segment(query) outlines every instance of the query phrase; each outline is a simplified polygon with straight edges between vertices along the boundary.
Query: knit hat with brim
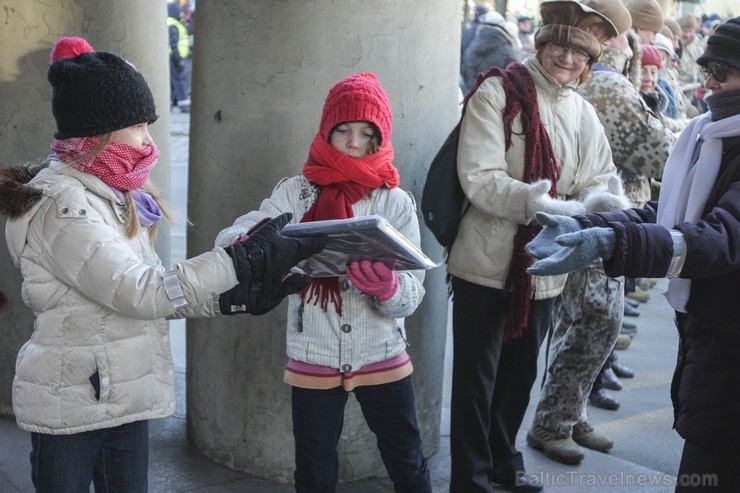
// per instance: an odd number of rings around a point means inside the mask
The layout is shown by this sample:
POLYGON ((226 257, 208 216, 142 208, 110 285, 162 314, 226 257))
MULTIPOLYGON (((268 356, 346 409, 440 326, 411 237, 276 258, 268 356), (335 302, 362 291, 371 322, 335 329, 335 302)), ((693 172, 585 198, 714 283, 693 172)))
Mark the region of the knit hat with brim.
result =
POLYGON ((625 7, 629 10, 632 17, 632 27, 656 33, 661 31, 664 24, 662 8, 656 0, 626 0, 625 7))
POLYGON ((710 61, 714 61, 727 64, 737 70, 740 70, 740 17, 735 17, 718 26, 713 34, 707 39, 707 47, 704 53, 697 59, 696 63, 702 66, 707 66, 710 61))
POLYGON ((52 87, 52 112, 58 127, 53 137, 60 139, 101 135, 142 123, 152 123, 157 120, 154 98, 142 74, 130 63, 114 54, 94 51, 87 41, 81 38, 68 37, 59 39, 52 49, 50 66, 47 75, 52 87))
POLYGON ((381 146, 391 141, 392 127, 392 111, 390 101, 387 93, 373 72, 364 72, 351 75, 337 82, 330 90, 325 101, 320 122, 320 133, 325 140, 329 141, 332 132, 340 123, 366 121, 375 125, 380 133, 381 146))
POLYGON ((605 16, 592 8, 578 2, 570 0, 546 0, 540 3, 540 14, 542 22, 542 26, 535 35, 535 48, 551 42, 566 45, 584 51, 595 61, 600 57, 602 50, 601 43, 620 34, 614 24, 605 16))

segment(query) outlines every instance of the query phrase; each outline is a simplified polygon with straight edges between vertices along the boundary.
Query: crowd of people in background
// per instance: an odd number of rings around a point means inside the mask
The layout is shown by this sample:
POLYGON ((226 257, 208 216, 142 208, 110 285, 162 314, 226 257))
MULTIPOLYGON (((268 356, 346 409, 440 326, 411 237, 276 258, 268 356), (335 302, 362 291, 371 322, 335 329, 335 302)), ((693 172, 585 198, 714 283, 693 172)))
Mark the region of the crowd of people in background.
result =
MULTIPOLYGON (((656 0, 585 0, 581 3, 609 20, 616 31, 599 39, 600 49, 590 52, 579 36, 584 30, 599 38, 596 20, 588 28, 575 12, 561 22, 569 33, 579 32, 561 45, 548 37, 549 46, 559 46, 558 60, 578 65, 581 60, 587 62, 586 76, 572 82, 555 78, 561 90, 571 86, 595 109, 619 176, 616 183, 606 184, 612 200, 562 192, 558 181, 559 196, 582 201, 588 214, 606 214, 630 208, 648 209, 660 199, 665 167, 680 136, 695 118, 707 113, 706 97, 723 91, 727 65, 724 56, 706 56, 709 40, 732 43, 733 32, 719 14, 695 15, 686 11, 672 18, 656 0), (721 25, 724 30, 719 37, 710 38, 721 25)), ((555 461, 571 464, 584 460, 583 447, 605 452, 612 448, 614 440, 599 433, 588 419, 587 404, 616 412, 621 405, 611 392, 623 389, 622 379, 633 378, 640 368, 632 369, 620 363, 616 352, 627 349, 637 337, 638 325, 629 321, 640 315, 640 304, 649 301, 657 279, 631 275, 612 277, 605 272, 600 260, 571 273, 546 316, 530 314, 529 331, 538 332, 538 324, 549 325, 547 368, 533 422, 527 433, 527 443, 555 461)), ((458 479, 462 470, 475 479, 476 460, 492 460, 493 468, 489 475, 513 491, 540 491, 539 485, 526 481, 511 487, 506 474, 522 457, 513 446, 500 443, 500 436, 511 436, 511 427, 518 427, 512 414, 517 403, 501 378, 512 379, 512 359, 506 356, 518 350, 517 380, 527 393, 530 387, 521 377, 530 373, 521 360, 531 361, 537 350, 522 353, 522 345, 543 335, 538 333, 501 348, 471 332, 474 319, 496 333, 498 320, 495 313, 481 314, 469 303, 483 293, 481 286, 502 287, 482 276, 479 258, 475 275, 460 269, 461 245, 471 242, 472 233, 465 232, 472 213, 466 212, 448 263, 453 282, 454 304, 463 308, 453 315, 453 329, 456 344, 454 365, 451 437, 453 468, 451 491, 473 491, 471 484, 458 479), (470 343, 460 344, 464 331, 479 353, 492 344, 491 351, 478 369, 480 381, 475 388, 470 367, 476 364, 470 343), (467 414, 490 419, 491 429, 455 424, 463 409, 467 414), (489 456, 480 453, 487 447, 470 445, 474 431, 490 441, 489 456), (490 403, 481 402, 472 414, 473 395, 486 395, 484 390, 492 391, 490 403), (504 395, 508 411, 497 410, 504 395), (469 370, 464 374, 459 358, 469 370), (460 397, 461 388, 469 393, 460 397), (455 484, 467 486, 455 490, 455 484)), ((476 119, 486 115, 483 108, 497 108, 497 99, 475 84, 478 75, 487 73, 492 66, 507 70, 520 63, 547 60, 542 48, 553 20, 547 7, 551 2, 542 2, 538 18, 526 11, 504 15, 483 4, 476 4, 462 32, 460 67, 460 91, 468 105, 481 97, 487 102, 475 111, 476 119)), ((488 202, 504 185, 485 187, 481 184, 489 158, 479 154, 485 144, 478 141, 468 164, 466 149, 458 151, 458 174, 472 206, 498 218, 500 239, 508 209, 495 210, 475 194, 485 189, 488 202), (472 182, 464 182, 469 170, 472 182)), ((547 229, 560 227, 552 218, 537 216, 547 229)), ((695 451, 685 447, 684 462, 692 463, 695 451)), ((571 12, 569 2, 557 2, 560 12, 571 12)), ((558 129, 550 123, 548 129, 551 139, 558 129)), ((467 112, 462 124, 474 125, 467 112)), ((509 153, 494 159, 510 160, 509 153)), ((498 110, 507 116, 503 102, 498 110)), ((476 138, 489 133, 475 131, 476 138)), ((464 258, 471 259, 470 248, 464 258)), ((502 165, 490 163, 495 170, 502 165)))

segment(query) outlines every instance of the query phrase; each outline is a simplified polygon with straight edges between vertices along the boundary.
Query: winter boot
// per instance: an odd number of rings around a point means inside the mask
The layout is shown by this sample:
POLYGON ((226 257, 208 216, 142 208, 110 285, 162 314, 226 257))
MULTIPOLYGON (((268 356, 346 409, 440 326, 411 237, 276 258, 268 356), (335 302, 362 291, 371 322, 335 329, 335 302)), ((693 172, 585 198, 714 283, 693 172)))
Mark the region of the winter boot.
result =
POLYGON ((529 446, 544 453, 547 457, 558 462, 566 464, 573 464, 580 463, 584 457, 584 453, 580 446, 574 441, 572 437, 562 438, 558 437, 552 432, 539 425, 533 425, 527 433, 526 439, 529 446))
POLYGON ((590 449, 602 452, 606 452, 613 447, 613 440, 606 436, 595 431, 595 430, 588 420, 576 424, 573 428, 573 439, 577 444, 590 449))

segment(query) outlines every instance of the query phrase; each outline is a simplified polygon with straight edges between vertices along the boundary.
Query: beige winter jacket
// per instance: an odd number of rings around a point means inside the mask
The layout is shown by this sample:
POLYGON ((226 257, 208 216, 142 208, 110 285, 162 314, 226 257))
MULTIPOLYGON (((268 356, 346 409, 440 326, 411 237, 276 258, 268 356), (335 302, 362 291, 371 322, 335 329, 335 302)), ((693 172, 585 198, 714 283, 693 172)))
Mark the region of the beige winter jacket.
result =
POLYGON ((13 409, 19 427, 26 431, 62 435, 112 427, 139 420, 166 417, 175 410, 174 374, 165 316, 215 316, 218 312, 217 295, 233 287, 237 281, 231 258, 220 248, 178 264, 172 269, 189 305, 177 311, 165 290, 163 278, 165 271, 151 245, 146 230, 129 241, 124 234, 125 209, 113 190, 96 177, 59 162, 53 161, 28 184, 17 183, 16 189, 37 190, 43 192, 23 215, 6 223, 6 237, 12 259, 23 275, 22 298, 36 315, 33 333, 19 352, 13 386, 13 409))
MULTIPOLYGON (((464 192, 472 205, 463 218, 448 260, 448 273, 470 282, 498 289, 504 289, 513 249, 513 239, 520 224, 527 224, 533 219, 526 215, 526 185, 523 181, 525 143, 519 115, 513 122, 512 147, 504 151, 504 129, 502 116, 506 101, 500 77, 490 77, 484 81, 468 103, 460 131, 458 154, 458 175, 464 192)), ((560 199, 581 199, 591 192, 606 190, 609 177, 616 175, 610 148, 602 127, 592 106, 568 86, 562 86, 546 73, 533 55, 523 61, 536 85, 540 116, 552 143, 554 153, 562 174, 556 185, 560 199)), ((538 299, 552 298, 563 290, 565 276, 539 277, 533 277, 533 298, 538 299)))

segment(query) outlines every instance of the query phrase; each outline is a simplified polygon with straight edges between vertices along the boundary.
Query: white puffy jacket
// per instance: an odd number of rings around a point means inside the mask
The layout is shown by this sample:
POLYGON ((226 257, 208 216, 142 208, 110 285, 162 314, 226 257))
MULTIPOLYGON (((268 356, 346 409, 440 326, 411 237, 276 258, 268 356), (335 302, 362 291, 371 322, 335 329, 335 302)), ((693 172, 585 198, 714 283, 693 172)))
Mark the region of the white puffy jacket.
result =
POLYGON ((3 210, 13 218, 6 223, 6 238, 12 259, 23 275, 22 298, 36 315, 33 333, 18 354, 13 390, 13 409, 19 427, 27 431, 51 434, 71 434, 171 415, 175 408, 174 373, 165 317, 218 315, 218 295, 234 286, 237 281, 231 257, 220 247, 172 267, 188 305, 178 311, 165 290, 163 278, 165 271, 149 240, 146 227, 133 239, 126 239, 124 232, 125 209, 111 188, 96 177, 59 162, 52 161, 27 184, 0 177, 0 193, 24 195, 12 204, 19 210, 3 210))

